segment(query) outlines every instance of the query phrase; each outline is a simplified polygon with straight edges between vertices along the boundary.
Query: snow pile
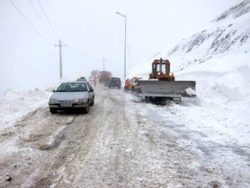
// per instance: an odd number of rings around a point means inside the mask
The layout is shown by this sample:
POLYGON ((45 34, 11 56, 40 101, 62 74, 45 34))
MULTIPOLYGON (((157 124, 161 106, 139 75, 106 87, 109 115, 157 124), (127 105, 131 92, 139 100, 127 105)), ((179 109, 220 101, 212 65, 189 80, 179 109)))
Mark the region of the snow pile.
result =
POLYGON ((49 92, 40 90, 38 89, 34 89, 36 90, 31 90, 23 92, 19 92, 13 91, 11 90, 7 91, 5 95, 0 97, 0 107, 1 105, 0 112, 0 130, 2 130, 8 127, 13 125, 13 124, 16 120, 17 119, 41 106, 45 106, 48 102, 50 94, 49 92))
POLYGON ((196 96, 196 91, 191 88, 187 88, 185 91, 188 96, 196 96))

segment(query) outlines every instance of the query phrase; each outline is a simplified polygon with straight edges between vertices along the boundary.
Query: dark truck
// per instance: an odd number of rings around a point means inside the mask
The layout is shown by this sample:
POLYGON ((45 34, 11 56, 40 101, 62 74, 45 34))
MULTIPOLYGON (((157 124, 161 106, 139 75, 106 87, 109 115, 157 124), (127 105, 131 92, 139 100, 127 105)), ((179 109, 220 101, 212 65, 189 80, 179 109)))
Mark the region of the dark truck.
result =
POLYGON ((116 88, 120 89, 121 87, 121 79, 117 77, 110 77, 105 84, 108 88, 116 88))

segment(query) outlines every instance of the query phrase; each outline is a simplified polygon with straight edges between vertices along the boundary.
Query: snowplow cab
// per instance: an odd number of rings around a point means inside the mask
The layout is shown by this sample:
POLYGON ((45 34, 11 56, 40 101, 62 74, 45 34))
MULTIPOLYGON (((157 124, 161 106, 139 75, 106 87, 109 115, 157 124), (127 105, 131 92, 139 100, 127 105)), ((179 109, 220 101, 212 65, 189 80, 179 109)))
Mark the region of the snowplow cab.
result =
POLYGON ((152 71, 149 76, 149 79, 155 79, 169 81, 174 81, 175 79, 174 75, 171 71, 170 73, 170 63, 168 59, 164 60, 161 58, 162 59, 157 59, 153 61, 152 66, 152 71))

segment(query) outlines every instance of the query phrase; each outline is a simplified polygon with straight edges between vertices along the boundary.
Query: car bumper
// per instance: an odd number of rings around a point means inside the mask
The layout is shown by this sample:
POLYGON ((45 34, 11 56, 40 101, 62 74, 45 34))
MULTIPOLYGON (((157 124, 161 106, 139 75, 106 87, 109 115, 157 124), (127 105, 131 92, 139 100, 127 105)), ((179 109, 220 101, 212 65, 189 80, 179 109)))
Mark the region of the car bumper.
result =
POLYGON ((78 108, 84 108, 88 106, 88 103, 69 103, 65 104, 57 103, 49 103, 49 108, 59 109, 63 109, 78 108))

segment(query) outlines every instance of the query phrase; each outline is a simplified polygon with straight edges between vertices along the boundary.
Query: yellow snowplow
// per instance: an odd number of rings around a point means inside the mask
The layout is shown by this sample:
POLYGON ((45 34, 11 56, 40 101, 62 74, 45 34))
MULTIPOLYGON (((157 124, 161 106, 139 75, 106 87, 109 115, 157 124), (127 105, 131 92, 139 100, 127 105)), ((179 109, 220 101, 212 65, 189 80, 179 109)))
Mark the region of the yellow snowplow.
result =
POLYGON ((143 97, 146 101, 156 101, 168 99, 172 100, 181 101, 181 97, 184 96, 195 96, 196 85, 196 81, 176 81, 175 78, 174 74, 170 71, 170 64, 169 60, 165 60, 161 59, 157 59, 153 61, 152 66, 152 71, 149 75, 149 79, 147 80, 139 80, 139 96, 143 97))

